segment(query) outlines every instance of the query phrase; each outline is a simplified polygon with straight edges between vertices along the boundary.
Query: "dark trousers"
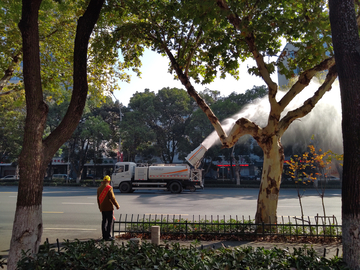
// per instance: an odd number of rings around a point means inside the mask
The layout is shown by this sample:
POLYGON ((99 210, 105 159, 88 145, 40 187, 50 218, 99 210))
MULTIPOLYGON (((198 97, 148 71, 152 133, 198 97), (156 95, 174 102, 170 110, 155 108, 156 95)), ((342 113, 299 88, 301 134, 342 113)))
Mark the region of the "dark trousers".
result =
POLYGON ((113 223, 113 211, 103 211, 102 214, 102 235, 103 239, 107 239, 111 237, 111 231, 113 223))

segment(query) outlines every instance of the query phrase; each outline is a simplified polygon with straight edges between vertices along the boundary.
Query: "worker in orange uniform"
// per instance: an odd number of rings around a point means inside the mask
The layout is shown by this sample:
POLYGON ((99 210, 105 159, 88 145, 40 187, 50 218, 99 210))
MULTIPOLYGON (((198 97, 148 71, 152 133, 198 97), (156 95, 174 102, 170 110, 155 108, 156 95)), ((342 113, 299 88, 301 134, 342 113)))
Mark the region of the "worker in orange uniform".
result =
POLYGON ((120 207, 115 197, 112 186, 110 184, 110 180, 111 182, 110 176, 106 175, 103 179, 100 186, 97 191, 97 200, 99 208, 102 214, 102 236, 105 241, 111 241, 115 239, 111 235, 111 231, 113 223, 113 217, 114 205, 118 210, 120 207))

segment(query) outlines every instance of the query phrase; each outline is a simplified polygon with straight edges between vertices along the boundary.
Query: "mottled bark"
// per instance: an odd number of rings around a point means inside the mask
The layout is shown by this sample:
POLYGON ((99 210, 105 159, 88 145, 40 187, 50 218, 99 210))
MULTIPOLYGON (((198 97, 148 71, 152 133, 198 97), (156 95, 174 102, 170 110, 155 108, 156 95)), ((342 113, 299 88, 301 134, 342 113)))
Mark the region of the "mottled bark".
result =
POLYGON ((273 136, 259 143, 263 150, 264 154, 264 158, 262 175, 258 198, 257 205, 257 211, 255 217, 255 222, 258 223, 264 222, 273 224, 277 223, 277 207, 282 173, 283 169, 284 159, 284 155, 283 148, 280 142, 280 138, 276 136, 273 136))
MULTIPOLYGON (((198 95, 187 76, 183 72, 169 50, 163 45, 180 80, 187 90, 190 96, 194 98, 200 107, 208 117, 219 137, 223 148, 230 148, 237 142, 239 138, 247 134, 252 136, 258 143, 264 152, 264 162, 256 216, 256 222, 276 222, 276 212, 280 185, 284 159, 283 150, 281 143, 281 137, 293 121, 306 115, 310 112, 325 93, 331 89, 331 86, 337 75, 333 58, 327 59, 312 69, 304 72, 300 79, 305 77, 310 80, 319 71, 330 68, 330 70, 325 81, 319 88, 312 97, 305 101, 303 105, 296 109, 288 112, 286 116, 281 119, 279 118, 289 101, 302 91, 309 84, 299 83, 291 91, 291 99, 287 96, 285 100, 276 101, 276 95, 277 89, 269 89, 269 101, 271 105, 267 127, 261 128, 255 123, 245 118, 241 118, 236 121, 231 131, 227 134, 223 129, 217 118, 202 98, 198 95)), ((268 85, 272 85, 269 81, 268 85)))
MULTIPOLYGON (((329 62, 328 59, 323 62, 328 62, 327 66, 329 70, 326 76, 325 80, 312 97, 310 97, 304 102, 302 106, 298 107, 298 108, 288 112, 280 121, 279 126, 279 130, 282 132, 278 135, 282 136, 283 134, 294 120, 298 119, 310 113, 317 103, 323 96, 326 92, 330 90, 333 83, 337 77, 337 71, 333 61, 329 62)), ((288 99, 287 95, 291 92, 294 87, 294 85, 285 96, 279 102, 282 112, 285 108, 284 103, 289 104, 290 100, 285 102, 283 101, 288 99)), ((291 97, 293 98, 298 94, 296 94, 291 97)), ((298 86, 301 87, 303 86, 298 86)))
POLYGON ((276 222, 276 215, 278 198, 284 159, 283 150, 281 144, 281 137, 293 121, 306 115, 313 109, 316 104, 326 92, 331 89, 331 86, 337 75, 335 68, 332 68, 335 63, 333 58, 326 59, 315 67, 305 71, 300 75, 298 80, 294 85, 280 101, 276 100, 278 88, 277 84, 272 80, 263 57, 256 47, 256 37, 247 27, 241 24, 241 18, 235 13, 231 9, 227 4, 226 0, 215 0, 220 9, 226 12, 227 19, 241 34, 245 36, 245 40, 256 64, 260 75, 268 87, 269 92, 268 97, 270 106, 270 110, 267 127, 259 128, 256 124, 246 119, 239 119, 230 133, 225 139, 220 138, 224 147, 230 147, 236 142, 238 138, 246 134, 252 135, 264 152, 264 160, 262 178, 259 193, 256 217, 256 222, 276 222), (327 69, 331 69, 325 81, 315 94, 306 101, 303 105, 296 109, 288 112, 286 116, 281 119, 281 114, 289 103, 306 87, 317 72, 322 71, 327 69))
MULTIPOLYGON (((179 79, 186 89, 189 95, 194 98, 197 103, 206 115, 213 126, 219 137, 223 148, 231 148, 238 140, 242 136, 247 134, 252 136, 258 143, 264 152, 264 162, 256 216, 256 222, 276 222, 276 211, 284 159, 281 143, 281 137, 293 121, 302 117, 310 113, 313 108, 326 92, 330 90, 331 86, 337 75, 336 71, 334 58, 330 58, 323 61, 314 67, 300 74, 299 79, 281 100, 277 101, 276 97, 278 92, 278 85, 272 80, 263 56, 256 46, 256 36, 248 26, 247 24, 242 24, 241 19, 227 4, 227 0, 215 0, 217 5, 224 13, 229 22, 240 32, 244 39, 253 58, 256 62, 257 68, 261 77, 267 85, 269 93, 268 98, 270 106, 270 112, 268 116, 268 124, 264 127, 260 127, 255 123, 247 119, 243 118, 238 119, 232 129, 228 134, 225 132, 218 119, 206 103, 195 90, 188 77, 187 73, 190 63, 188 61, 185 68, 179 65, 165 41, 158 40, 156 36, 150 34, 155 41, 162 43, 162 47, 170 59, 172 67, 175 71, 179 79), (303 105, 296 109, 288 112, 284 117, 280 117, 289 103, 300 93, 306 88, 316 73, 325 70, 329 70, 326 80, 313 95, 306 100, 303 105)), ((200 41, 200 32, 198 38, 200 41)))
POLYGON ((353 0, 329 0, 330 15, 330 19, 335 56, 339 76, 343 118, 342 122, 343 140, 344 156, 342 186, 342 221, 343 257, 345 261, 351 269, 360 269, 360 105, 360 41, 353 0))

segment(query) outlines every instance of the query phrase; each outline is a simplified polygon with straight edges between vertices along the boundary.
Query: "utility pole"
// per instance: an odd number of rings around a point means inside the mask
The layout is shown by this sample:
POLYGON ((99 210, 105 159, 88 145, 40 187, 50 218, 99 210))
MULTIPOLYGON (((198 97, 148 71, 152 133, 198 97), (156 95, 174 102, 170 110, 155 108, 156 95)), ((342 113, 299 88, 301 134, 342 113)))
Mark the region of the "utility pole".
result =
POLYGON ((70 150, 71 148, 69 140, 67 144, 68 150, 68 154, 67 169, 67 176, 66 183, 70 182, 69 181, 70 169, 70 150))
POLYGON ((119 106, 119 156, 120 160, 118 161, 122 161, 121 150, 121 135, 120 133, 121 123, 123 115, 121 111, 122 105, 118 99, 117 99, 113 93, 112 94, 117 102, 118 102, 119 106))
POLYGON ((121 135, 120 131, 122 118, 123 115, 121 111, 122 105, 119 101, 119 149, 120 161, 124 161, 121 159, 123 159, 121 149, 121 135))

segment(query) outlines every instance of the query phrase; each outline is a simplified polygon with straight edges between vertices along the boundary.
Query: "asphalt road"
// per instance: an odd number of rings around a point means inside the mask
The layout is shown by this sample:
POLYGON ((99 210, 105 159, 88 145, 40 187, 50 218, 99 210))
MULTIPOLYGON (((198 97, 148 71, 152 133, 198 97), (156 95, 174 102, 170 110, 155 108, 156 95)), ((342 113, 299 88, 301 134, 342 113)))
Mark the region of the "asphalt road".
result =
MULTIPOLYGON (((164 191, 136 191, 131 194, 122 194, 115 189, 116 198, 120 205, 120 210, 115 210, 115 216, 138 214, 161 214, 182 215, 182 217, 192 219, 194 214, 195 218, 207 216, 207 218, 221 216, 232 217, 236 216, 254 219, 256 208, 258 189, 222 188, 208 188, 194 192, 184 192, 180 194, 174 194, 164 191)), ((101 231, 100 227, 101 217, 96 200, 96 188, 82 187, 44 187, 43 196, 43 221, 44 225, 43 242, 48 238, 51 243, 65 239, 83 239, 92 238, 97 239, 101 237, 101 231)), ((17 195, 17 187, 3 186, 0 189, 0 255, 5 254, 4 251, 9 249, 17 195)), ((278 206, 278 216, 297 216, 301 215, 296 189, 281 189, 278 206)), ((325 199, 326 215, 335 215, 341 224, 341 190, 329 190, 325 190, 325 199)), ((321 200, 316 190, 307 190, 302 199, 305 216, 313 216, 318 213, 322 215, 322 207, 321 200)))

